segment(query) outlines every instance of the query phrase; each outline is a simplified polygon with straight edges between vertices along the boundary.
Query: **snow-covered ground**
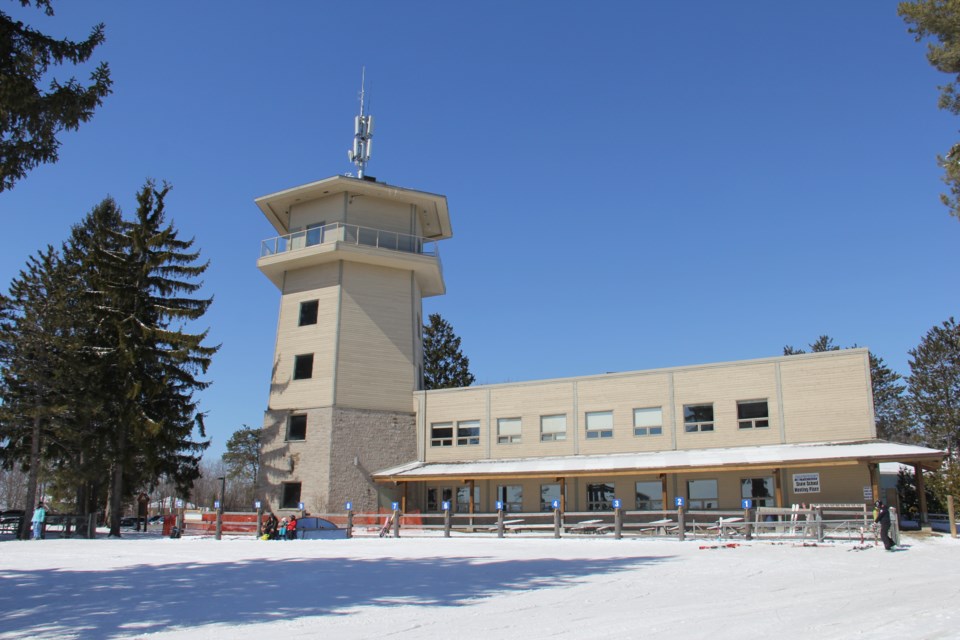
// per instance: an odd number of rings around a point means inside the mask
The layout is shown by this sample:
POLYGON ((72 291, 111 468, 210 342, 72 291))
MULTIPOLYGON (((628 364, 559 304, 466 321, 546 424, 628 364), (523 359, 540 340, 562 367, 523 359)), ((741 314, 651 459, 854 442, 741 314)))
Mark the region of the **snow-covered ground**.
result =
POLYGON ((128 533, 123 539, 19 541, 0 541, 0 638, 133 638, 170 639, 415 638, 419 639, 660 638, 960 638, 960 541, 943 536, 904 535, 900 552, 888 553, 880 547, 859 548, 851 541, 813 546, 754 541, 729 549, 710 542, 595 538, 420 538, 269 542, 244 539, 165 539, 153 534, 128 533))

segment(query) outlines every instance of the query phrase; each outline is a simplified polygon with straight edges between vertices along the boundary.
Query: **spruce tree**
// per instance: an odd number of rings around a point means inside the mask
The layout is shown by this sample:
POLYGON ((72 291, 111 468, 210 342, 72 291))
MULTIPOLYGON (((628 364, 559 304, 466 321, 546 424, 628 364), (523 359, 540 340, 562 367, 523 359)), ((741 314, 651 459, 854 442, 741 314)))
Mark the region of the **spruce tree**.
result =
MULTIPOLYGON (((29 514, 37 501, 38 479, 42 468, 54 453, 50 451, 52 442, 59 442, 59 437, 51 438, 57 431, 58 421, 67 411, 62 385, 66 372, 64 365, 65 352, 63 270, 58 254, 49 246, 45 251, 28 259, 27 266, 11 284, 9 296, 1 298, 0 327, 0 389, 3 399, 0 409, 0 461, 6 469, 15 468, 27 473, 27 486, 22 509, 29 514)), ((27 536, 28 523, 24 521, 20 536, 27 536)))
MULTIPOLYGON (((939 108, 960 115, 960 43, 960 0, 917 0, 913 2, 901 2, 898 7, 898 13, 910 26, 908 30, 918 42, 927 41, 927 58, 930 64, 939 71, 951 75, 952 79, 940 88, 939 108)), ((960 219, 960 143, 955 143, 947 153, 937 158, 938 163, 944 170, 943 180, 949 187, 949 194, 941 194, 941 200, 948 207, 950 214, 960 219)))
MULTIPOLYGON (((51 66, 69 63, 76 65, 87 62, 104 39, 104 24, 96 25, 86 40, 79 42, 53 38, 31 28, 0 11, 0 192, 10 188, 31 169, 42 163, 55 162, 58 157, 59 142, 56 136, 63 130, 76 129, 92 117, 94 110, 111 91, 110 73, 107 63, 101 63, 90 75, 91 84, 84 86, 72 77, 62 83, 56 79, 50 80, 49 90, 43 90, 39 84, 48 80, 51 66)), ((35 5, 52 17, 53 11, 50 0, 35 0, 35 5)), ((31 0, 20 0, 21 5, 28 6, 31 0)))
POLYGON ((475 379, 469 368, 469 359, 460 351, 461 339, 454 332, 452 326, 438 314, 431 314, 423 328, 424 382, 424 390, 471 386, 475 379))
POLYGON ((924 443, 932 447, 948 450, 950 460, 957 454, 960 443, 960 327, 952 317, 940 325, 932 328, 915 349, 909 351, 911 372, 907 379, 909 405, 913 419, 922 431, 924 443))
POLYGON ((105 199, 73 233, 68 252, 74 258, 85 294, 84 371, 97 402, 88 415, 93 440, 101 444, 109 469, 109 504, 111 535, 118 535, 123 501, 144 485, 153 484, 162 476, 172 479, 184 494, 199 474, 199 461, 209 441, 193 439, 195 430, 204 439, 203 415, 194 394, 210 384, 200 379, 218 347, 203 345, 208 332, 190 333, 186 326, 202 317, 213 299, 192 297, 202 287, 198 280, 208 265, 196 262, 200 254, 192 249, 193 240, 181 240, 174 226, 166 222, 164 202, 169 186, 158 188, 150 181, 137 194, 138 208, 134 221, 124 221, 115 202, 105 199))

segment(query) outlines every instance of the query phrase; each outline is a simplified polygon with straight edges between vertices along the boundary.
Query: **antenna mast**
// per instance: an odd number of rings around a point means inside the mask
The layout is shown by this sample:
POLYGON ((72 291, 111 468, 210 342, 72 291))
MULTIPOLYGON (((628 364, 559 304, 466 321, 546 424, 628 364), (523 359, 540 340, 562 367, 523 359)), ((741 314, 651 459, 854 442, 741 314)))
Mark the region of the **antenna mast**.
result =
POLYGON ((362 73, 360 97, 360 114, 355 119, 355 131, 353 148, 347 152, 349 160, 357 166, 359 178, 363 179, 366 165, 370 158, 372 144, 373 126, 373 116, 364 114, 365 82, 365 67, 362 67, 362 73))

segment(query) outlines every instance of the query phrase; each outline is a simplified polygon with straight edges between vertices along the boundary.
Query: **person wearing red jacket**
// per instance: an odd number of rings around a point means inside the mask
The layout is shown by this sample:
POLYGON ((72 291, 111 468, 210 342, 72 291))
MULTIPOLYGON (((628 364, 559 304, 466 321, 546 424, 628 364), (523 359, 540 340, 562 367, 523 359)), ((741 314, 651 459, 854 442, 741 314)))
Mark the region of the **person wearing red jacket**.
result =
POLYGON ((291 540, 296 539, 297 535, 297 519, 296 515, 292 515, 289 522, 288 522, 286 534, 287 535, 287 539, 291 540))

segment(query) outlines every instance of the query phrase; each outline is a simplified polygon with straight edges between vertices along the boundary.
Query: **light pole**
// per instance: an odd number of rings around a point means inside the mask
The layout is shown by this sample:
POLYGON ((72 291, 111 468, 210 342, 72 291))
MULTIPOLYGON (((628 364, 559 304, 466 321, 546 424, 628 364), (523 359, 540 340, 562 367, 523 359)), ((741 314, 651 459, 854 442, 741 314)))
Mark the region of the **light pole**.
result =
POLYGON ((221 540, 222 534, 222 519, 224 502, 225 486, 225 477, 216 478, 221 481, 221 485, 217 511, 216 516, 216 527, 215 540, 221 540))

